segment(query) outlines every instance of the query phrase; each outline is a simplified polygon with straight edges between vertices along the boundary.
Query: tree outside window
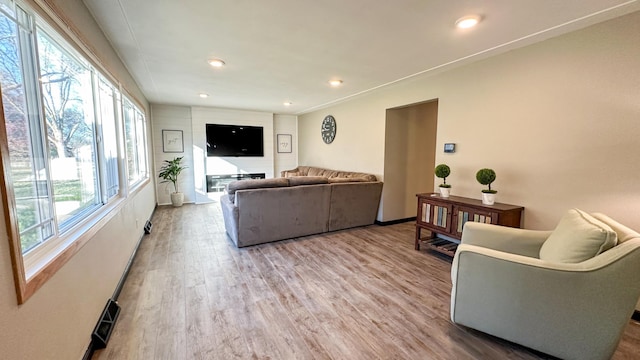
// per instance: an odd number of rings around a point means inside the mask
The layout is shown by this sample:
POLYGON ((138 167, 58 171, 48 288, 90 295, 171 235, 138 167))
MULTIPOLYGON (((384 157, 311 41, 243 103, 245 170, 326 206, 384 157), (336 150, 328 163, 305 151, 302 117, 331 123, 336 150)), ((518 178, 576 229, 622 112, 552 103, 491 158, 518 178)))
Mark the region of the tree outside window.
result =
POLYGON ((72 218, 81 212, 100 203, 99 189, 96 159, 96 148, 93 112, 93 97, 92 74, 86 65, 81 63, 53 41, 41 29, 38 33, 38 47, 41 90, 46 126, 56 211, 56 215, 61 226, 72 225, 72 218))

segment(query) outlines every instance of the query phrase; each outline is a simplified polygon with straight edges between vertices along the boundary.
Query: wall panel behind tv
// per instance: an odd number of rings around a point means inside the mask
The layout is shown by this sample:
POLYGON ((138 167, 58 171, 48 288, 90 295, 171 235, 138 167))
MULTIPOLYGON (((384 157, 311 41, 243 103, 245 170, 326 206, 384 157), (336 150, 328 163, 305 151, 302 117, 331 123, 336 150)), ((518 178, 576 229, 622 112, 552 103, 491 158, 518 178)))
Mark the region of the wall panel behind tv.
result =
POLYGON ((267 178, 274 177, 274 142, 273 113, 211 108, 192 107, 192 121, 194 168, 196 203, 202 203, 212 201, 206 194, 205 175, 218 175, 242 173, 265 173, 267 178), (206 124, 221 124, 255 126, 260 126, 264 128, 264 157, 206 157, 206 124))

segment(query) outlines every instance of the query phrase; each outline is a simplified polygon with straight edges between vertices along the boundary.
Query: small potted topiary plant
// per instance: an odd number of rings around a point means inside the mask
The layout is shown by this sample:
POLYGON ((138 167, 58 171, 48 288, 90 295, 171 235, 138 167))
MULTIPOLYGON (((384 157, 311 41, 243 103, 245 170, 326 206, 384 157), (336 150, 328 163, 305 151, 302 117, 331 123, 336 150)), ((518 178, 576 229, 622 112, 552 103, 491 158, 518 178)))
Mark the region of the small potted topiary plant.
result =
POLYGON ((170 182, 173 184, 175 192, 170 194, 172 205, 177 207, 182 206, 184 198, 184 194, 178 191, 178 178, 180 174, 183 170, 187 168, 181 164, 183 157, 177 157, 172 160, 165 160, 160 170, 159 177, 164 180, 160 182, 163 183, 170 182))
POLYGON ((443 179, 443 183, 439 185, 440 192, 442 197, 449 197, 451 185, 446 183, 446 177, 450 175, 450 168, 448 165, 444 164, 440 164, 435 167, 434 172, 436 176, 436 177, 441 178, 443 179))
POLYGON ((491 189, 491 183, 495 181, 496 177, 496 172, 492 169, 484 168, 479 170, 476 174, 476 178, 479 183, 483 185, 487 185, 489 189, 482 189, 482 203, 486 205, 493 205, 495 201, 495 195, 498 191, 491 189))

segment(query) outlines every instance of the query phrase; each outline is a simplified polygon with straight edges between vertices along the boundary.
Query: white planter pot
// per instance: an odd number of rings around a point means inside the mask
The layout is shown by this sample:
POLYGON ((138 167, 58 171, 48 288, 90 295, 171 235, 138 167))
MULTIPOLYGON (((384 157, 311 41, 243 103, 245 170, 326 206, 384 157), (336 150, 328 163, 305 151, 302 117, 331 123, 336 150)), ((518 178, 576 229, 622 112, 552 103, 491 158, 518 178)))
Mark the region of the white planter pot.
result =
POLYGON ((490 193, 482 193, 482 203, 486 205, 493 205, 495 202, 495 198, 496 194, 490 193))
POLYGON ((450 194, 450 188, 439 187, 440 193, 442 198, 448 198, 450 194))
POLYGON ((183 205, 184 195, 183 193, 179 192, 175 192, 170 194, 172 205, 175 207, 179 207, 183 205))

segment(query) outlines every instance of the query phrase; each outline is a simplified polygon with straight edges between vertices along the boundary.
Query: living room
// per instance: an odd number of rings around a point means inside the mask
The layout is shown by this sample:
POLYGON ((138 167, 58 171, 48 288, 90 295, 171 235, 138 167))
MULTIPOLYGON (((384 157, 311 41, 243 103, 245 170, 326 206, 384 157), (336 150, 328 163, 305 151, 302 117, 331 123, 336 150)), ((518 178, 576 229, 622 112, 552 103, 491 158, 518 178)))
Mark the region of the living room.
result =
MULTIPOLYGON (((301 113, 293 114, 202 106, 150 103, 81 1, 28 1, 51 18, 57 12, 76 26, 81 37, 95 48, 98 56, 131 94, 142 102, 148 120, 151 170, 149 182, 143 184, 110 222, 91 236, 84 246, 23 304, 16 303, 14 277, 7 234, 0 237, 2 298, 0 310, 2 317, 0 350, 10 358, 80 358, 86 349, 91 332, 107 298, 111 296, 139 240, 144 221, 151 218, 156 204, 168 204, 168 189, 154 177, 162 160, 184 155, 190 168, 181 179, 187 202, 202 203, 211 202, 203 183, 208 170, 203 154, 204 134, 203 124, 235 118, 239 125, 256 120, 265 125, 265 152, 270 158, 263 168, 270 177, 277 177, 280 171, 303 165, 372 173, 385 183, 377 221, 386 222, 415 217, 415 193, 433 191, 438 187, 432 173, 433 165, 446 162, 453 171, 448 179, 454 195, 479 199, 482 186, 475 181, 475 171, 486 166, 496 170, 497 201, 525 206, 522 228, 537 230, 552 230, 566 211, 575 207, 591 212, 603 212, 633 229, 640 229, 640 195, 637 184, 640 172, 640 155, 637 150, 640 107, 640 41, 640 12, 636 11, 582 27, 568 33, 534 41, 502 53, 486 52, 431 71, 301 113), (424 161, 410 149, 412 161, 401 165, 389 161, 395 140, 388 137, 391 126, 389 112, 432 103, 436 110, 437 132, 432 152, 424 161), (164 153, 162 147, 162 129, 182 130, 185 153, 164 153), (335 117, 338 129, 334 142, 325 145, 319 131, 326 115, 335 117), (292 153, 276 152, 276 134, 292 134, 292 153), (444 143, 456 143, 456 153, 444 153, 444 143)), ((5 219, 3 235, 9 233, 11 225, 5 219)), ((413 142, 420 142, 420 134, 411 134, 413 142)), ((242 170, 252 165, 234 164, 242 170)))
MULTIPOLYGON (((415 193, 433 190, 431 171, 433 163, 447 163, 453 170, 448 180, 455 195, 479 198, 481 187, 475 180, 474 173, 482 167, 494 168, 498 175, 494 187, 499 190, 499 201, 526 205, 524 227, 534 229, 550 228, 569 207, 581 207, 616 214, 620 221, 633 227, 639 225, 635 215, 637 194, 627 192, 635 180, 639 169, 633 151, 636 121, 635 82, 634 38, 626 31, 636 20, 630 15, 453 69, 395 84, 341 103, 295 117, 248 111, 164 105, 153 105, 155 144, 161 143, 161 128, 179 128, 185 131, 185 147, 205 148, 204 123, 224 121, 247 125, 256 119, 265 118, 280 129, 267 128, 271 136, 281 132, 292 133, 294 146, 292 154, 274 153, 274 168, 267 167, 269 176, 295 166, 295 162, 330 168, 369 172, 377 175, 384 181, 391 176, 402 184, 417 177, 421 183, 392 200, 385 189, 378 221, 390 221, 415 216, 415 193), (403 172, 386 173, 385 141, 392 141, 384 135, 388 130, 387 111, 436 100, 437 135, 435 160, 426 156, 426 165, 416 161, 407 165, 403 172), (323 119, 331 113, 338 124, 338 134, 330 146, 323 142, 319 131, 323 119), (407 204, 402 210, 385 211, 386 201, 407 204), (452 154, 442 152, 445 143, 456 143, 456 152, 452 154)), ((189 173, 183 180, 187 200, 198 203, 208 201, 197 196, 203 192, 202 183, 206 169, 200 168, 204 157, 193 159, 187 151, 185 161, 195 166, 195 179, 189 173)), ((171 156, 156 146, 155 157, 157 166, 171 156)), ((159 186, 159 203, 168 204, 167 190, 159 186)))
MULTIPOLYGON (((201 149, 205 146, 204 123, 226 121, 246 125, 256 119, 266 119, 279 129, 270 126, 268 134, 292 133, 294 146, 291 154, 273 153, 274 168, 267 167, 270 176, 296 166, 295 162, 330 168, 369 172, 378 175, 383 181, 392 174, 385 173, 385 147, 388 110, 437 100, 437 134, 435 163, 445 162, 453 169, 448 181, 453 185, 452 194, 478 198, 481 187, 474 179, 475 171, 483 167, 493 167, 498 175, 494 187, 499 190, 499 201, 526 205, 525 228, 540 229, 551 227, 568 207, 575 206, 615 213, 622 222, 632 227, 640 225, 634 215, 637 194, 627 192, 635 180, 638 167, 633 149, 636 125, 635 76, 634 40, 626 31, 635 21, 630 15, 452 69, 398 83, 322 109, 294 116, 250 111, 152 104, 155 144, 161 144, 161 128, 179 128, 185 132, 185 149, 194 146, 201 149), (319 131, 323 118, 329 114, 334 116, 338 125, 338 135, 330 146, 323 142, 319 131), (449 154, 442 151, 444 143, 456 143, 456 153, 449 154)), ((412 216, 414 193, 433 189, 431 176, 425 176, 422 164, 411 164, 406 171, 417 173, 423 183, 420 189, 410 189, 406 194, 408 206, 404 213, 385 214, 383 203, 378 221, 390 221, 412 216)), ((205 202, 195 194, 202 191, 202 185, 193 188, 192 183, 200 184, 204 169, 196 168, 197 176, 187 173, 182 181, 188 202, 205 202)), ((156 166, 171 156, 156 145, 155 154, 156 166)), ((185 161, 198 167, 204 158, 192 159, 192 152, 185 152, 185 161)), ((165 189, 159 186, 159 204, 169 203, 165 189)), ((401 182, 415 175, 401 174, 401 182)), ((273 149, 273 143, 269 143, 266 153, 273 149)))

